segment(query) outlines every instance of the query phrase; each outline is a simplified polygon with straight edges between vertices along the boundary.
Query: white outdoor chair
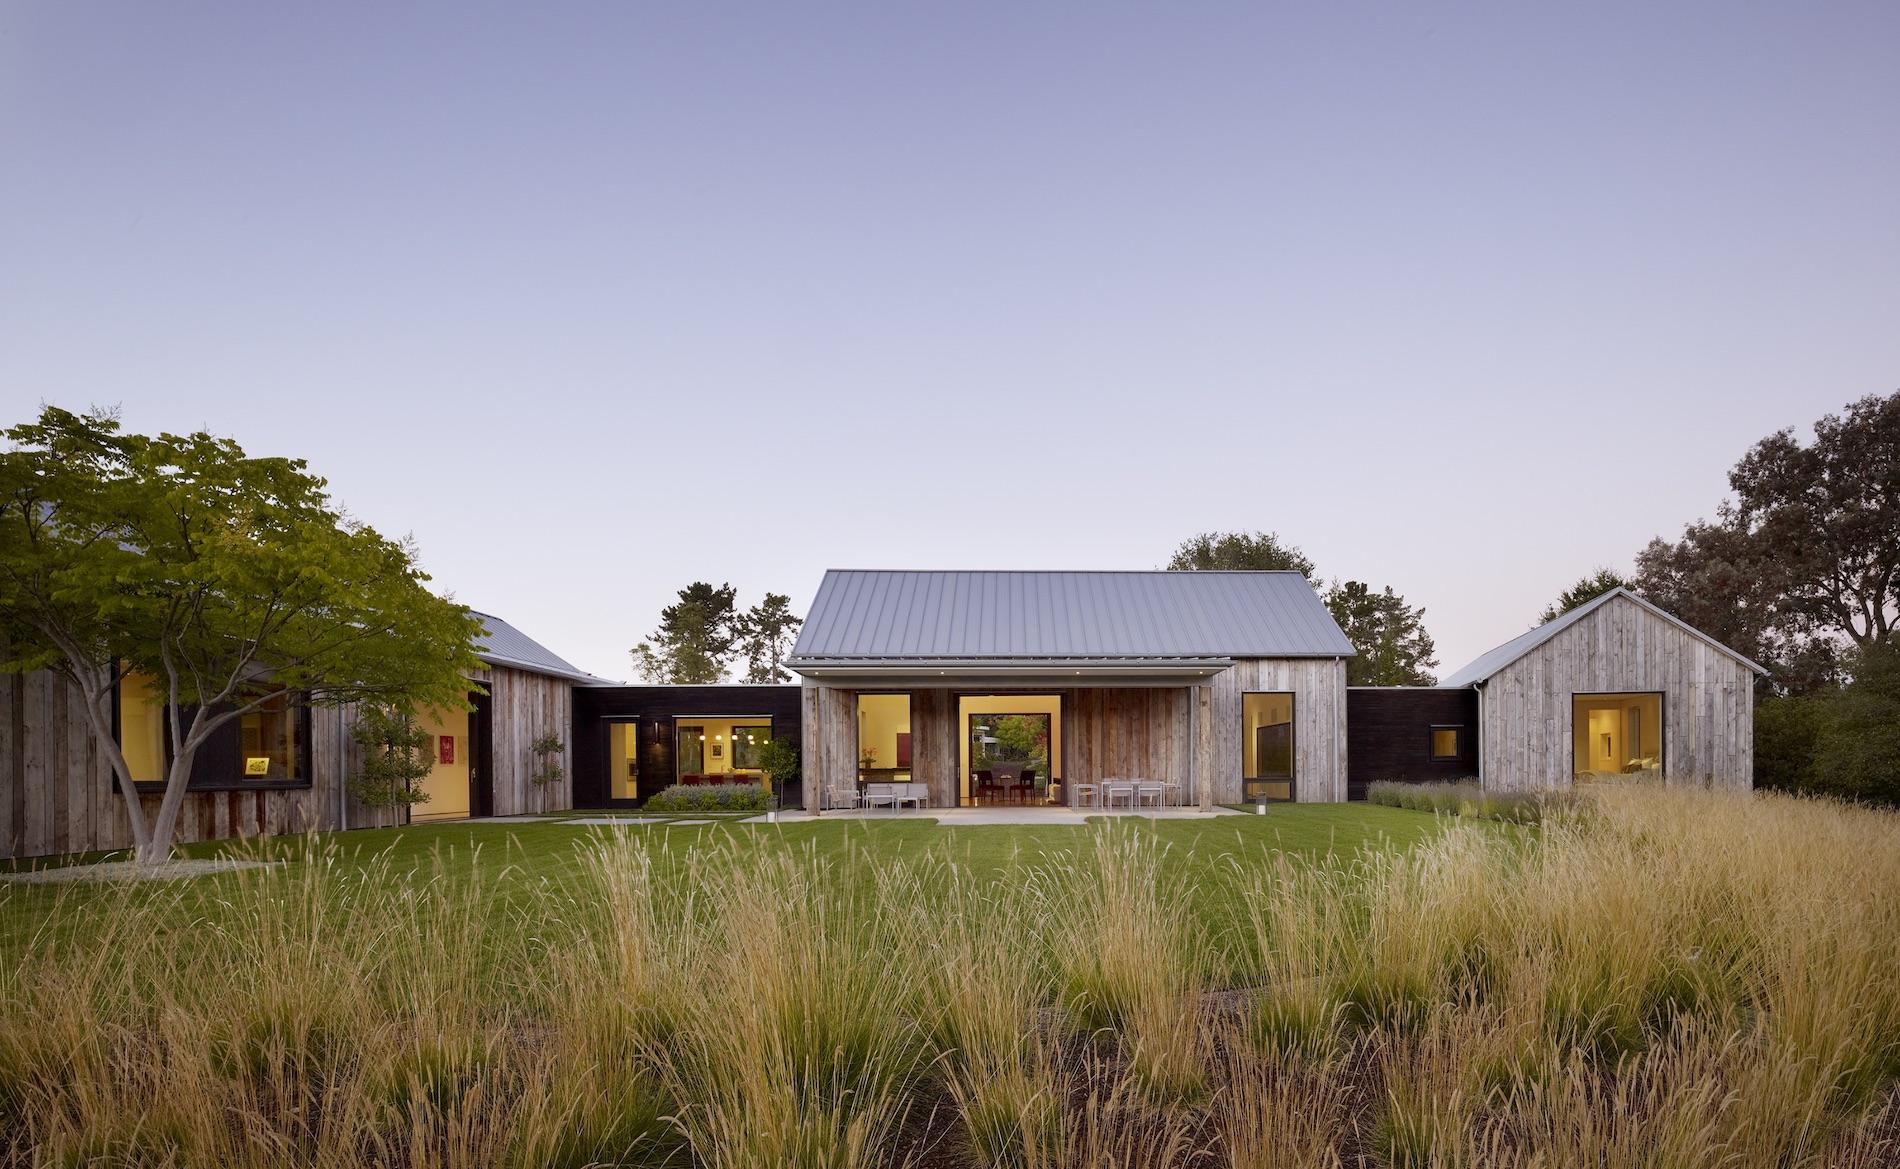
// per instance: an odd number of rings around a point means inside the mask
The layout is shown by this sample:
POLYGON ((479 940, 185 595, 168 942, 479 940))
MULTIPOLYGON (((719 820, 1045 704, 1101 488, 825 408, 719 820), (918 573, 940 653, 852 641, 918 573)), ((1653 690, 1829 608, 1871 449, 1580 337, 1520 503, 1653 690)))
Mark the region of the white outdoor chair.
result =
POLYGON ((897 790, 900 785, 890 783, 880 782, 865 785, 864 804, 867 808, 888 807, 895 810, 898 804, 897 790))
POLYGON ((902 783, 893 785, 893 809, 900 808, 905 802, 909 802, 920 811, 925 805, 928 797, 927 785, 920 783, 902 783))
POLYGON ((1130 781, 1122 780, 1113 780, 1102 783, 1103 808, 1113 808, 1119 799, 1124 805, 1132 808, 1135 804, 1137 785, 1130 781))
POLYGON ((827 803, 833 808, 856 809, 862 804, 862 794, 856 785, 831 786, 827 792, 827 803))
POLYGON ((1136 783, 1136 792, 1135 801, 1138 806, 1152 799, 1154 806, 1158 807, 1162 806, 1165 790, 1164 785, 1158 781, 1143 780, 1136 783))

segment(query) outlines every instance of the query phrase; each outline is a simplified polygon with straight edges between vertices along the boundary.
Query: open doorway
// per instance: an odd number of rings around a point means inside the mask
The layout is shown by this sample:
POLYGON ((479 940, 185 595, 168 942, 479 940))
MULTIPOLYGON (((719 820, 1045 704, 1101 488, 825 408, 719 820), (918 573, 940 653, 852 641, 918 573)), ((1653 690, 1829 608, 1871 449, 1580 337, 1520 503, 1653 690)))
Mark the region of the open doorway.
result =
POLYGON ((1062 756, 1061 696, 1057 695, 961 695, 959 699, 961 802, 979 805, 1061 802, 1062 756))

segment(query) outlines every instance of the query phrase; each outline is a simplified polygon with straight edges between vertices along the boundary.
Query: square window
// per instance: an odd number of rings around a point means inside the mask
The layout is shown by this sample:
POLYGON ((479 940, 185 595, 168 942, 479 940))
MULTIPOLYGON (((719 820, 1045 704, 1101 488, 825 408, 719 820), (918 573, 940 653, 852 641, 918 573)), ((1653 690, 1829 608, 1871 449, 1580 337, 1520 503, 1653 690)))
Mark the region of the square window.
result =
POLYGON ((1430 760, 1435 761, 1457 760, 1461 754, 1461 744, 1462 726, 1433 726, 1430 732, 1430 760))

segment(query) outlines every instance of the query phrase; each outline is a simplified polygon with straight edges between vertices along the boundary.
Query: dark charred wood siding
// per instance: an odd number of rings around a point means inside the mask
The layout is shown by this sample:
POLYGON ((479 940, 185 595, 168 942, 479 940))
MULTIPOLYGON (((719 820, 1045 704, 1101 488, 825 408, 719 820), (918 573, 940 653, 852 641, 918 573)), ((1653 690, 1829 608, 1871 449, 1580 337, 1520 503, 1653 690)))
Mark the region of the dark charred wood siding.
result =
MULTIPOLYGON (((730 717, 769 716, 774 737, 799 745, 801 733, 800 686, 784 685, 638 686, 579 686, 574 688, 574 798, 576 807, 606 807, 639 803, 669 785, 675 772, 674 718, 684 716, 730 717), (639 766, 638 801, 609 799, 608 753, 610 723, 635 722, 639 766)), ((784 806, 798 806, 801 801, 799 788, 794 784, 781 793, 784 806)))
POLYGON ((1347 692, 1347 760, 1349 799, 1363 799, 1371 782, 1432 782, 1475 778, 1479 773, 1478 693, 1472 689, 1350 688, 1347 692), (1431 737, 1433 727, 1459 726, 1459 757, 1449 760, 1433 760, 1431 737))

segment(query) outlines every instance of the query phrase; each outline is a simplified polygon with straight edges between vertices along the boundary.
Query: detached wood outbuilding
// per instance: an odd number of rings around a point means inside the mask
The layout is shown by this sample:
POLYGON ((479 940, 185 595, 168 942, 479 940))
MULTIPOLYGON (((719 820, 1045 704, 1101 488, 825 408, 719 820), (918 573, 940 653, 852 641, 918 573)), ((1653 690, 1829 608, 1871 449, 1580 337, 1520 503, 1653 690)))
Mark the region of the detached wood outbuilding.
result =
POLYGON ((1629 591, 1618 588, 1492 650, 1446 678, 1441 687, 1475 689, 1479 773, 1485 787, 1500 790, 1552 790, 1583 780, 1619 781, 1648 778, 1669 784, 1739 789, 1751 788, 1754 681, 1764 668, 1629 591))

